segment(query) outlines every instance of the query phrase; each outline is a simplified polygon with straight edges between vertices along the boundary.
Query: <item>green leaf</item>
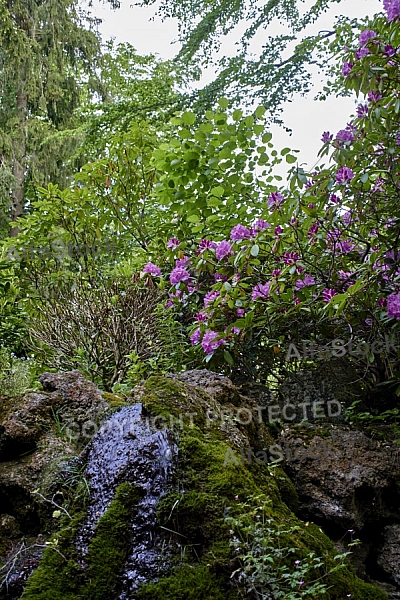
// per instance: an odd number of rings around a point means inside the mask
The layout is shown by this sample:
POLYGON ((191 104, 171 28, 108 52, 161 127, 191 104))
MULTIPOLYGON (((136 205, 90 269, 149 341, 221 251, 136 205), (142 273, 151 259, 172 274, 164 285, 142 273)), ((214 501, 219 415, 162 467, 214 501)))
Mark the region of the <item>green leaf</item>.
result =
POLYGON ((256 244, 254 244, 251 249, 250 252, 250 253, 253 257, 257 257, 259 253, 259 246, 256 244))
POLYGON ((264 115, 266 111, 266 109, 264 106, 260 106, 256 108, 255 113, 254 113, 257 118, 262 118, 264 115))
POLYGON ((217 186, 213 188, 212 188, 210 192, 211 195, 214 196, 218 197, 222 197, 225 191, 224 187, 222 186, 217 186))
POLYGON ((229 102, 227 98, 220 98, 218 101, 218 105, 224 110, 228 108, 229 104, 229 102))
POLYGON ((290 154, 287 154, 285 158, 285 159, 288 164, 292 164, 296 162, 298 158, 290 154))
POLYGON ((224 350, 224 358, 227 363, 231 366, 234 366, 235 363, 233 358, 229 351, 228 350, 224 350))
POLYGON ((200 216, 197 214, 191 214, 187 217, 187 221, 191 223, 198 223, 200 220, 200 216))
POLYGON ((192 125, 195 123, 196 117, 195 113, 189 111, 184 113, 183 113, 181 117, 182 123, 186 125, 192 125))

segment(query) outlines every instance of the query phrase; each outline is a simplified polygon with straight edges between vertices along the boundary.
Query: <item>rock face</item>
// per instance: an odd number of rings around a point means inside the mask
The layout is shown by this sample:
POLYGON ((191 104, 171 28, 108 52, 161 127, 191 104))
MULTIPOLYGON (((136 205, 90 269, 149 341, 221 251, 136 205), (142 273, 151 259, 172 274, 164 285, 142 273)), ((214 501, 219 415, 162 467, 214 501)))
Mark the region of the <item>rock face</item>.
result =
MULTIPOLYGON (((393 447, 376 444, 362 432, 327 423, 321 426, 311 423, 286 426, 279 435, 268 427, 268 408, 274 400, 266 387, 253 385, 236 388, 228 378, 202 369, 168 377, 153 377, 134 390, 133 396, 125 401, 100 392, 77 372, 42 375, 43 391, 1 403, 0 413, 0 553, 6 566, 0 573, 0 582, 4 580, 0 600, 13 600, 23 596, 24 600, 72 600, 76 598, 134 600, 235 600, 252 595, 235 573, 242 566, 235 551, 238 541, 237 522, 244 522, 262 505, 269 538, 279 539, 279 545, 290 553, 291 566, 306 560, 310 553, 324 558, 323 580, 329 587, 325 600, 384 600, 388 595, 358 578, 349 564, 335 572, 335 545, 321 529, 321 525, 336 543, 351 528, 363 535, 362 551, 358 552, 359 573, 367 579, 381 580, 394 595, 399 585, 397 567, 399 511, 398 467, 394 466, 393 447)), ((321 372, 314 385, 303 375, 309 389, 319 389, 321 372)), ((281 566, 271 554, 275 570, 281 566)), ((335 394, 340 403, 348 401, 335 394)))
POLYGON ((304 421, 319 423, 324 422, 345 423, 345 408, 349 407, 354 401, 363 401, 364 394, 359 382, 359 376, 345 357, 340 359, 333 359, 320 365, 317 369, 298 372, 284 381, 279 390, 279 399, 284 415, 283 421, 294 423, 304 421))
POLYGON ((390 580, 398 586, 400 586, 400 524, 387 526, 383 529, 383 543, 378 556, 378 564, 390 580))
MULTIPOLYGON (((57 494, 59 481, 58 476, 64 465, 80 452, 81 445, 88 441, 84 434, 97 423, 108 406, 99 390, 78 372, 59 374, 48 373, 42 376, 43 392, 29 393, 21 398, 0 397, 0 554, 18 554, 15 572, 7 574, 6 581, 10 598, 21 596, 25 581, 37 565, 44 548, 44 542, 53 527, 51 516, 56 507, 51 501, 63 503, 63 497, 57 494)), ((6 577, 0 572, 0 583, 6 577)))
POLYGON ((357 573, 394 584, 390 597, 397 598, 400 593, 399 578, 399 551, 400 493, 400 447, 393 442, 380 442, 369 437, 361 431, 352 430, 348 427, 331 425, 319 426, 310 424, 287 427, 281 433, 280 442, 285 451, 286 471, 296 487, 299 498, 299 513, 304 519, 316 521, 335 540, 359 538, 362 546, 354 551, 357 573))

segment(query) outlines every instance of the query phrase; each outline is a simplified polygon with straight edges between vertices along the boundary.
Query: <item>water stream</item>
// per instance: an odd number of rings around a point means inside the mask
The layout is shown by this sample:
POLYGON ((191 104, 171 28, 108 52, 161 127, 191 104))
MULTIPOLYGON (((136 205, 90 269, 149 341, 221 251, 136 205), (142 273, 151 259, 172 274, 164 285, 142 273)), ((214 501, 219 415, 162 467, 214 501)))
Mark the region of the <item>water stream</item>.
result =
POLYGON ((156 579, 160 574, 161 564, 166 562, 156 549, 158 538, 156 523, 155 508, 158 500, 167 489, 172 476, 177 449, 171 430, 155 430, 144 418, 141 404, 124 407, 114 414, 105 422, 88 447, 86 459, 87 464, 84 474, 89 483, 91 498, 86 518, 76 542, 84 566, 88 545, 99 519, 105 513, 113 498, 117 487, 124 482, 129 482, 140 488, 143 495, 138 504, 138 510, 131 526, 131 544, 132 550, 126 564, 116 600, 132 599, 132 594, 139 584, 156 579))

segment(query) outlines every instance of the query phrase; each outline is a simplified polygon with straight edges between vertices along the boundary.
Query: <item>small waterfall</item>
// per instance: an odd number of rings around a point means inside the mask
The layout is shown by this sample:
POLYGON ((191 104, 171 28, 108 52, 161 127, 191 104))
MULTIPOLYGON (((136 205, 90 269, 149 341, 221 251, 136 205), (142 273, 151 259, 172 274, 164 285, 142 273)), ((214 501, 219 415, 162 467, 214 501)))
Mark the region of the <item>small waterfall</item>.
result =
POLYGON ((129 597, 139 584, 153 580, 160 574, 160 557, 156 549, 157 538, 155 508, 158 500, 166 490, 173 471, 174 458, 177 454, 177 448, 170 430, 156 430, 143 418, 142 405, 125 406, 107 420, 93 439, 87 451, 87 464, 84 474, 89 483, 91 498, 86 519, 77 538, 77 548, 82 558, 82 566, 85 566, 85 558, 90 540, 94 533, 97 522, 109 506, 119 485, 124 482, 128 482, 142 489, 143 495, 138 505, 137 513, 132 523, 131 540, 132 550, 124 569, 118 600, 124 600, 129 597))

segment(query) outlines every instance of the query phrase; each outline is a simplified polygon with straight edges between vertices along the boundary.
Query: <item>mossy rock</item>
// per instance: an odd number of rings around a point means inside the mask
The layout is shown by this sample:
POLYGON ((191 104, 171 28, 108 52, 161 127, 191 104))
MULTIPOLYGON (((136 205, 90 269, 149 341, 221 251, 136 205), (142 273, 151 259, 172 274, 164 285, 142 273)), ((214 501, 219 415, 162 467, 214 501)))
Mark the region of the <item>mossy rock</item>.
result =
POLYGON ((104 399, 108 404, 110 408, 109 412, 114 412, 125 406, 132 404, 132 399, 113 393, 102 391, 102 395, 104 399))
MULTIPOLYGON (((162 497, 158 504, 158 517, 160 525, 170 532, 169 542, 175 539, 178 548, 185 548, 184 561, 169 576, 141 587, 138 599, 171 599, 189 598, 193 600, 246 597, 243 592, 232 585, 231 574, 238 566, 233 553, 231 532, 226 516, 237 516, 243 503, 250 498, 269 499, 268 519, 286 531, 280 540, 283 545, 296 549, 298 558, 302 559, 312 553, 323 558, 325 569, 333 574, 311 573, 313 577, 323 577, 328 589, 324 597, 328 600, 341 600, 351 594, 351 598, 383 600, 388 597, 377 588, 357 578, 350 564, 346 563, 341 570, 334 571, 336 553, 332 541, 314 524, 301 522, 291 511, 297 509, 298 499, 293 484, 279 467, 272 468, 264 463, 253 461, 248 465, 241 459, 237 448, 233 451, 229 438, 216 426, 205 425, 205 415, 202 395, 191 394, 187 404, 188 389, 179 382, 160 377, 152 377, 145 384, 141 396, 142 401, 151 414, 162 414, 167 420, 171 415, 178 419, 186 410, 196 414, 190 426, 186 425, 178 430, 180 456, 176 488, 162 497)), ((178 553, 177 562, 182 562, 178 553)))
POLYGON ((130 525, 140 496, 138 490, 129 483, 123 483, 118 487, 114 498, 105 514, 99 520, 84 560, 88 566, 85 570, 80 566, 78 553, 75 544, 75 539, 86 513, 79 513, 57 534, 57 545, 45 550, 41 563, 29 579, 22 598, 26 600, 71 600, 77 598, 85 598, 85 600, 104 600, 112 597, 113 590, 130 551, 129 536, 130 525))
POLYGON ((236 600, 238 597, 234 591, 228 589, 224 583, 222 578, 213 573, 205 566, 194 567, 186 564, 179 567, 171 575, 156 582, 143 587, 137 595, 137 600, 236 600))
MULTIPOLYGON (((254 428, 230 426, 223 430, 218 423, 207 423, 206 409, 219 410, 218 404, 210 396, 183 383, 166 377, 152 377, 140 389, 140 400, 150 416, 162 415, 168 422, 176 421, 179 425, 174 432, 179 444, 179 459, 173 486, 160 500, 157 507, 158 520, 171 566, 168 573, 157 581, 141 585, 134 595, 139 600, 232 600, 251 596, 243 590, 243 585, 230 576, 240 565, 233 548, 232 519, 246 518, 260 502, 266 502, 268 522, 283 532, 280 541, 283 546, 295 549, 295 557, 302 560, 312 553, 323 559, 323 568, 309 575, 313 577, 322 577, 327 586, 326 600, 342 600, 350 594, 353 600, 386 600, 386 594, 357 578, 350 564, 346 563, 342 569, 334 571, 336 551, 331 541, 314 523, 304 523, 294 515, 297 499, 291 483, 280 468, 254 461, 246 463, 240 455, 240 445, 254 437, 254 428), (248 507, 243 514, 244 503, 248 507), (191 419, 184 418, 190 413, 191 419)), ((82 519, 66 524, 58 536, 58 553, 53 549, 46 550, 40 565, 28 581, 23 600, 69 600, 80 597, 89 600, 111 599, 130 549, 127 532, 134 516, 138 498, 136 489, 127 483, 119 487, 108 510, 99 521, 87 555, 88 569, 81 569, 74 541, 82 519)), ((262 423, 259 433, 268 440, 267 427, 262 423)))

